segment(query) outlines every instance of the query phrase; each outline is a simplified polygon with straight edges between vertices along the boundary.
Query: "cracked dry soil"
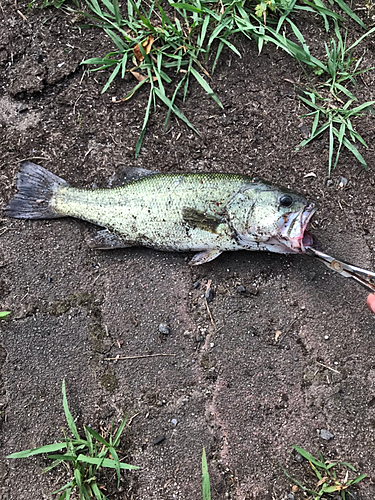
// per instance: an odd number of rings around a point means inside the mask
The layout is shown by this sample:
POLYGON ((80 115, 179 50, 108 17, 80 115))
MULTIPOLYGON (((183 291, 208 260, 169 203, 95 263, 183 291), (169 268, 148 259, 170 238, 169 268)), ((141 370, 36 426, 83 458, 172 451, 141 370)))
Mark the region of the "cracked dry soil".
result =
MULTIPOLYGON (((139 248, 106 252, 89 250, 86 240, 93 227, 81 221, 64 219, 52 221, 0 220, 0 308, 12 311, 11 319, 0 323, 0 400, 1 438, 0 499, 5 500, 44 499, 68 478, 65 468, 40 476, 46 461, 43 457, 12 461, 5 458, 11 452, 46 444, 61 437, 64 424, 61 396, 62 378, 66 379, 69 404, 80 429, 85 422, 100 430, 128 415, 134 417, 121 442, 126 461, 142 468, 123 475, 120 489, 110 480, 107 493, 112 499, 194 500, 201 496, 200 462, 202 446, 206 447, 214 499, 253 500, 284 500, 292 487, 281 468, 303 481, 309 479, 308 465, 295 462, 291 444, 297 444, 315 454, 320 450, 328 458, 348 461, 369 477, 354 490, 356 500, 375 499, 375 320, 365 308, 366 292, 350 281, 333 275, 319 263, 306 257, 274 255, 252 252, 229 253, 202 267, 190 269, 187 254, 165 253, 139 248), (203 296, 209 279, 216 294, 209 306, 215 326, 210 322, 203 296), (115 361, 107 358, 159 354, 169 355, 115 361), (328 429, 335 437, 326 442, 317 435, 319 429, 328 429), (159 333, 160 323, 168 323, 169 335, 159 333)), ((367 173, 345 152, 332 176, 333 184, 327 186, 328 141, 324 137, 298 153, 293 152, 310 122, 299 117, 305 112, 290 81, 304 80, 301 68, 283 53, 267 46, 260 56, 248 40, 237 40, 242 60, 225 51, 211 85, 225 106, 222 111, 195 85, 182 109, 202 134, 197 138, 173 117, 168 133, 161 131, 166 111, 159 104, 152 118, 139 158, 134 160, 134 147, 141 128, 147 95, 141 92, 126 104, 114 104, 111 99, 123 97, 134 83, 129 78, 117 79, 106 94, 100 95, 108 74, 86 74, 79 64, 83 59, 107 53, 109 41, 93 30, 80 31, 69 16, 53 9, 26 11, 27 2, 0 2, 0 71, 0 180, 1 210, 15 191, 14 182, 20 159, 31 158, 78 187, 104 186, 114 173, 128 165, 166 172, 225 171, 257 175, 300 192, 320 207, 314 219, 314 233, 328 253, 374 270, 374 119, 366 115, 356 125, 370 147, 364 153, 371 169, 367 173), (339 187, 340 175, 348 179, 346 188, 339 187), (317 177, 304 177, 312 171, 317 177)), ((369 72, 357 83, 361 102, 373 99, 374 72, 369 72)), ((319 19, 305 20, 313 41, 325 35, 319 19)), ((366 66, 375 65, 374 42, 368 39, 363 45, 366 66)), ((361 33, 351 24, 348 38, 355 40, 361 33)))

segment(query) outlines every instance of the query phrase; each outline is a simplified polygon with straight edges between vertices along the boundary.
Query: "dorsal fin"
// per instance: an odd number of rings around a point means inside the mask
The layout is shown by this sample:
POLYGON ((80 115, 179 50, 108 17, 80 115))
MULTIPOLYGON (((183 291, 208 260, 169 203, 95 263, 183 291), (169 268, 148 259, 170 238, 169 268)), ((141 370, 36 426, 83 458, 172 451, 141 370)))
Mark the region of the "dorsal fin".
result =
POLYGON ((119 187, 130 182, 134 181, 146 176, 151 175, 158 173, 158 172, 136 167, 120 166, 109 179, 107 184, 109 188, 119 187))

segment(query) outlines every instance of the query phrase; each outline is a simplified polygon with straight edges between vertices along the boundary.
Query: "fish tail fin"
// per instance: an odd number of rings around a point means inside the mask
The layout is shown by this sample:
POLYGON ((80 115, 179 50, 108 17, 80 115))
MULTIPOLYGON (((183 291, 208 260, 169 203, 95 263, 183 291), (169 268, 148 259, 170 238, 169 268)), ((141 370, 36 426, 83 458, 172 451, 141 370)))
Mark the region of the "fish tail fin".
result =
POLYGON ((4 214, 8 217, 23 219, 47 219, 64 217, 56 212, 50 204, 51 199, 59 188, 63 186, 67 187, 69 184, 59 177, 53 174, 44 168, 31 162, 27 161, 21 164, 21 168, 17 176, 17 192, 5 209, 4 214))

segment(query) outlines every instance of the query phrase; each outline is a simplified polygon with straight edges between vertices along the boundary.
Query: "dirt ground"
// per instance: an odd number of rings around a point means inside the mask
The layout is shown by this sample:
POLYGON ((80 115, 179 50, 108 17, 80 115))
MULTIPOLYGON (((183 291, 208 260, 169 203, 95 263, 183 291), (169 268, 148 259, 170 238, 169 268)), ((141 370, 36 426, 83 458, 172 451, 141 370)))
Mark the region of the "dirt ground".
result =
MULTIPOLYGON (((110 499, 196 500, 201 497, 201 452, 206 447, 213 499, 254 500, 290 500, 292 483, 281 470, 312 486, 308 463, 297 462, 291 445, 296 444, 315 454, 320 450, 328 458, 350 462, 368 476, 353 493, 357 500, 375 499, 375 320, 365 307, 366 291, 351 281, 332 274, 322 264, 307 257, 250 252, 227 253, 203 267, 189 268, 187 254, 167 253, 138 248, 107 252, 91 250, 86 243, 93 226, 78 220, 26 221, 0 220, 0 309, 13 312, 0 326, 0 498, 4 500, 45 499, 68 479, 64 468, 40 476, 47 461, 42 457, 20 460, 5 459, 12 452, 50 443, 60 438, 65 426, 61 395, 62 379, 66 379, 69 404, 80 430, 84 423, 105 430, 114 418, 117 424, 127 412, 132 419, 125 431, 121 446, 126 461, 142 468, 123 474, 120 488, 111 480, 107 492, 110 499), (207 313, 204 294, 208 280, 216 294, 209 306, 215 327, 207 313), (108 357, 162 355, 114 362, 108 357), (320 438, 321 428, 335 436, 329 441, 320 438), (171 333, 160 334, 159 324, 166 323, 171 333)), ((325 137, 299 152, 293 151, 311 125, 290 81, 305 81, 302 69, 283 53, 267 46, 259 57, 255 45, 244 39, 236 41, 243 59, 225 51, 211 85, 225 106, 223 111, 194 84, 182 109, 201 134, 199 138, 173 117, 167 133, 162 130, 166 112, 160 104, 152 117, 139 158, 134 160, 134 148, 141 129, 148 94, 141 92, 127 103, 113 104, 127 93, 134 83, 129 77, 116 80, 105 95, 100 92, 109 74, 84 72, 81 60, 106 54, 112 47, 98 30, 80 31, 72 18, 57 9, 27 9, 28 2, 0 0, 0 210, 15 192, 15 176, 21 160, 32 159, 78 187, 106 186, 112 175, 128 165, 166 172, 236 172, 259 176, 300 192, 320 206, 313 220, 313 232, 327 252, 369 269, 375 269, 374 203, 375 181, 374 116, 365 116, 355 124, 370 148, 363 152, 370 168, 368 173, 346 152, 327 185, 328 143, 325 137), (340 188, 341 176, 349 182, 340 188)), ((374 70, 359 78, 357 92, 362 102, 374 99, 374 70)), ((312 17, 304 25, 310 30, 311 46, 325 35, 320 19, 312 17)), ((365 66, 375 66, 374 42, 370 39, 362 44, 365 66)), ((360 28, 350 25, 349 40, 360 37, 360 28)), ((293 498, 306 498, 299 490, 293 498)))

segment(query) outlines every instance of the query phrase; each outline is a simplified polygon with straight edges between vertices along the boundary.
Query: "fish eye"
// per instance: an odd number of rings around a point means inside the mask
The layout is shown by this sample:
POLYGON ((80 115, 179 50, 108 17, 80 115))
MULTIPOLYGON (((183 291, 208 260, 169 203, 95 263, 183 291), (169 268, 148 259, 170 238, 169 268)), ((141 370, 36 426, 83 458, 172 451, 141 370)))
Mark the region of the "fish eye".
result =
POLYGON ((289 207, 293 204, 293 200, 292 196, 288 195, 282 195, 279 200, 280 205, 283 207, 289 207))

